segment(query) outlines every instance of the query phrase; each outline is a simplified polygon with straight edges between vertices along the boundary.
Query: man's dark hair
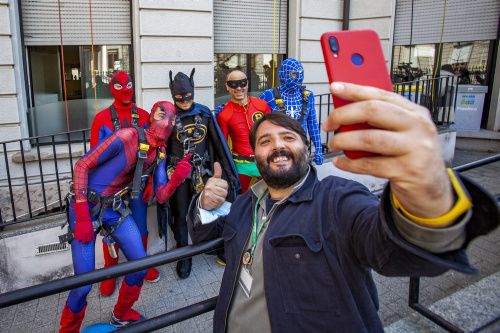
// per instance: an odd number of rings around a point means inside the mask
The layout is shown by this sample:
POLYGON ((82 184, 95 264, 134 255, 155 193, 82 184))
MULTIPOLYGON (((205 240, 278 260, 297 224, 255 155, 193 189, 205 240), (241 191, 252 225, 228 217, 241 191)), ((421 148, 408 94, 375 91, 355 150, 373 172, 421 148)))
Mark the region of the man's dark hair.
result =
POLYGON ((454 69, 453 68, 450 64, 446 64, 442 66, 441 69, 442 70, 447 71, 451 73, 455 73, 454 69))
POLYGON ((255 121, 250 130, 249 137, 251 147, 255 152, 256 138, 256 133, 259 126, 266 120, 270 122, 275 125, 285 128, 298 134, 301 138, 304 144, 307 146, 309 145, 305 131, 302 127, 297 120, 283 113, 276 112, 272 112, 267 114, 255 121))

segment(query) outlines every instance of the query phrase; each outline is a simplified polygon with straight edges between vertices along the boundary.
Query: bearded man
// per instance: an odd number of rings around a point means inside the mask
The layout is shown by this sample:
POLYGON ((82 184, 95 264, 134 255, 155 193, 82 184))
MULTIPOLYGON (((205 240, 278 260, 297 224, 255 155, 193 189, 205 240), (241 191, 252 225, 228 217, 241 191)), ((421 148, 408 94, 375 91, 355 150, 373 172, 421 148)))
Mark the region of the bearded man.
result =
POLYGON ((468 273, 476 272, 469 264, 464 251, 470 240, 497 227, 500 220, 498 207, 493 197, 468 180, 445 168, 437 132, 428 110, 392 93, 374 88, 334 82, 330 88, 333 95, 355 102, 336 109, 323 124, 323 130, 330 132, 342 125, 369 122, 378 129, 353 131, 336 134, 329 142, 330 151, 359 150, 375 152, 377 156, 351 160, 344 156, 336 156, 332 162, 341 169, 389 179, 381 201, 360 183, 332 176, 318 180, 314 166, 308 163, 308 144, 305 131, 297 121, 282 113, 270 113, 255 122, 250 132, 250 140, 262 179, 237 198, 231 206, 225 202, 227 183, 220 178, 220 167, 215 167, 214 177, 208 180, 202 193, 193 199, 188 216, 189 231, 194 243, 223 237, 227 262, 214 315, 214 332, 384 332, 378 313, 378 295, 370 270, 386 276, 436 276, 450 269, 468 273))

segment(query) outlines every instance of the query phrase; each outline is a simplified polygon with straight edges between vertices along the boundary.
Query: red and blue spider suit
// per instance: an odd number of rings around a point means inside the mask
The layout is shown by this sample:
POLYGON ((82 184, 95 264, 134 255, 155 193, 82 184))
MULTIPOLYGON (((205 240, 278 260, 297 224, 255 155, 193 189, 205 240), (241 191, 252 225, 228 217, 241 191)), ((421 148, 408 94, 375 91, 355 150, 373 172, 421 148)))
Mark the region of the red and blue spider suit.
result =
MULTIPOLYGON (((120 128, 126 128, 135 125, 145 129, 149 124, 149 113, 142 109, 134 106, 132 102, 133 92, 133 84, 131 78, 127 73, 120 71, 113 76, 111 80, 111 92, 114 96, 115 100, 111 106, 103 110, 96 115, 92 124, 91 131, 90 148, 93 148, 96 144, 104 139, 120 128), (113 121, 112 113, 117 117, 113 121)), ((148 235, 147 226, 147 204, 152 194, 151 187, 149 186, 140 192, 139 198, 130 200, 130 206, 132 214, 141 235, 146 252, 148 235)), ((103 240, 104 268, 118 264, 118 245, 104 236, 103 240), (114 255, 110 255, 108 245, 109 243, 114 245, 114 255)), ((108 296, 112 295, 116 287, 116 278, 101 282, 100 289, 101 294, 108 296)), ((159 273, 155 268, 151 268, 146 277, 146 281, 155 282, 159 281, 159 273)))
MULTIPOLYGON (((140 259, 146 256, 138 227, 121 199, 120 192, 132 182, 138 160, 139 140, 138 130, 134 128, 125 128, 116 132, 96 145, 76 163, 74 170, 74 197, 69 208, 69 223, 75 239, 71 242, 73 263, 75 274, 81 274, 95 269, 95 236, 97 232, 92 222, 101 220, 103 230, 108 230, 128 260, 140 259), (97 202, 102 202, 111 197, 119 198, 111 205, 103 204, 102 207, 93 210, 97 202)), ((176 109, 171 103, 163 102, 157 112, 151 112, 150 126, 145 132, 147 155, 144 161, 143 170, 148 170, 153 163, 157 162, 158 148, 163 147, 171 132, 176 118, 176 109)), ((147 270, 126 275, 119 292, 118 300, 111 314, 111 323, 119 327, 141 320, 141 315, 131 308, 139 296, 147 270)), ((86 309, 86 298, 91 289, 91 284, 70 291, 61 319, 61 332, 78 332, 86 309)), ((158 184, 157 191, 159 200, 165 201, 171 196, 176 188, 192 169, 189 163, 183 159, 168 183, 158 184)), ((165 173, 165 169, 160 167, 155 172, 165 173)), ((166 177, 154 177, 158 179, 166 179, 166 177)))

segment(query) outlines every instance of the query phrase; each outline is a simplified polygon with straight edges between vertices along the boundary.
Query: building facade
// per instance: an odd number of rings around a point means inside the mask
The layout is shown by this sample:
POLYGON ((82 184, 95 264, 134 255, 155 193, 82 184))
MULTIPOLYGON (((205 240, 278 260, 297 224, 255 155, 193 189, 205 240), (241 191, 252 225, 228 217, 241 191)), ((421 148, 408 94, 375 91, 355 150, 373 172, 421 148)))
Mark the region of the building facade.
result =
POLYGON ((374 29, 380 36, 388 67, 397 76, 407 63, 418 72, 432 74, 438 66, 447 61, 455 62, 456 70, 468 65, 475 83, 485 82, 490 88, 490 96, 487 102, 487 121, 483 127, 497 132, 500 126, 498 103, 499 79, 495 80, 495 73, 498 69, 498 22, 500 2, 492 0, 473 1, 449 0, 445 11, 444 1, 386 0, 382 1, 292 0, 209 0, 91 0, 19 0, 0 0, 0 121, 0 142, 10 140, 89 128, 96 112, 108 106, 113 101, 109 91, 109 79, 117 70, 124 70, 132 75, 135 87, 135 103, 148 111, 157 100, 171 100, 168 84, 169 71, 189 73, 195 67, 196 101, 213 108, 229 99, 224 85, 225 75, 229 69, 238 68, 246 71, 251 82, 250 95, 257 95, 263 90, 278 84, 277 69, 284 58, 291 57, 301 60, 305 69, 305 84, 316 94, 328 93, 327 77, 319 40, 322 32, 349 29, 374 29), (442 30, 442 19, 446 14, 447 19, 442 30), (346 9, 348 20, 344 19, 346 9))
MULTIPOLYGON (((179 71, 188 73, 195 67, 196 101, 213 108, 221 102, 229 100, 223 84, 228 69, 239 68, 246 71, 251 81, 251 95, 257 95, 263 90, 278 84, 277 69, 284 57, 292 57, 301 61, 305 69, 305 84, 317 94, 328 93, 327 77, 319 40, 323 32, 343 29, 343 1, 319 0, 272 0, 248 1, 192 0, 188 1, 130 0, 91 0, 74 0, 50 0, 45 1, 23 0, 0 0, 0 99, 0 142, 85 128, 89 128, 96 112, 108 106, 112 101, 109 91, 109 79, 118 69, 132 74, 135 88, 135 103, 148 111, 157 100, 171 100, 168 77, 170 69, 175 74, 179 71)), ((371 28, 379 33, 389 67, 392 56, 392 36, 395 7, 395 0, 385 0, 375 4, 371 1, 353 1, 350 6, 349 29, 371 28)))

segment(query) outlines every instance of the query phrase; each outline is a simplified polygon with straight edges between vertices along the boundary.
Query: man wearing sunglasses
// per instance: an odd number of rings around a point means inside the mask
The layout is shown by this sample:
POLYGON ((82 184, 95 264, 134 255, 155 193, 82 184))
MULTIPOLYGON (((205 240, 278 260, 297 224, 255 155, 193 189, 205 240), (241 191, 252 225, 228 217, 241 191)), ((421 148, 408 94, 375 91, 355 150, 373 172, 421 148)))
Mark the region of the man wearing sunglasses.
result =
POLYGON ((248 96, 248 80, 245 73, 238 70, 234 70, 228 74, 226 82, 226 87, 231 96, 231 100, 223 106, 222 110, 217 115, 217 122, 223 133, 225 138, 231 142, 230 147, 241 184, 242 193, 248 190, 250 186, 256 179, 260 178, 260 174, 256 166, 254 156, 254 152, 250 144, 249 137, 250 129, 254 122, 264 115, 272 111, 266 102, 260 99, 248 96))
MULTIPOLYGON (((132 80, 128 74, 122 71, 118 71, 112 78, 110 82, 111 88, 111 92, 115 99, 111 106, 99 112, 95 117, 91 127, 90 149, 98 143, 108 137, 121 128, 136 127, 147 129, 150 122, 149 118, 150 114, 141 108, 134 106, 132 102, 133 94, 133 85, 132 80)), ((151 180, 146 185, 147 177, 141 187, 139 198, 135 199, 131 199, 130 206, 134 220, 138 226, 146 252, 148 236, 147 223, 147 206, 153 194, 151 187, 151 180)), ((118 254, 119 249, 117 244, 112 240, 104 237, 102 242, 105 267, 116 265, 119 259, 118 254)), ((101 282, 100 291, 102 295, 107 296, 112 295, 116 287, 116 278, 101 282)), ((151 268, 146 277, 146 281, 151 282, 157 282, 160 278, 159 273, 155 268, 151 268)))
POLYGON ((288 58, 281 63, 278 74, 281 84, 280 86, 266 90, 260 94, 259 98, 265 100, 269 105, 273 112, 282 112, 298 120, 310 138, 315 147, 315 163, 320 166, 323 162, 323 158, 320 131, 316 115, 314 95, 311 91, 305 89, 305 85, 303 85, 304 75, 304 69, 300 62, 296 59, 288 58))

